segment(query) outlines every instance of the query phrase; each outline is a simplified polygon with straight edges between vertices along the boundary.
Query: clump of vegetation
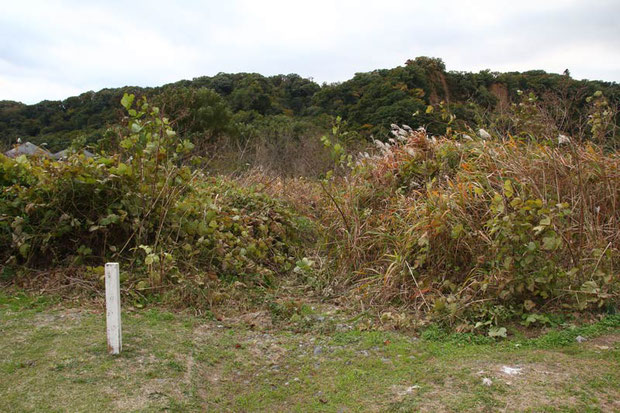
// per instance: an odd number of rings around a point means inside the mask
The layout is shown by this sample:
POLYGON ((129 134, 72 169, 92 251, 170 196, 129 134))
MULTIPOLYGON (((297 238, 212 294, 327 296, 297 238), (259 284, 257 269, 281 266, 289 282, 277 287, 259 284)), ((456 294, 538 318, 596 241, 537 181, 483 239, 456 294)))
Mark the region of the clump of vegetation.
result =
POLYGON ((397 302, 464 329, 494 326, 518 315, 562 309, 578 310, 616 308, 620 295, 618 273, 620 265, 620 210, 617 203, 620 196, 620 158, 615 154, 607 154, 592 144, 549 145, 528 141, 507 140, 503 142, 478 140, 466 136, 461 140, 430 136, 422 129, 415 131, 394 126, 394 138, 387 143, 378 142, 378 154, 361 157, 344 179, 331 180, 324 218, 333 261, 341 278, 353 282, 359 294, 371 302, 397 302))
POLYGON ((0 259, 4 264, 44 268, 62 265, 99 265, 106 260, 124 260, 134 275, 124 284, 141 291, 162 291, 171 286, 188 283, 198 289, 211 279, 240 279, 261 284, 272 282, 275 276, 292 270, 301 241, 308 226, 285 205, 251 187, 241 187, 229 179, 209 177, 190 165, 201 163, 191 155, 193 143, 177 136, 166 117, 143 99, 136 102, 133 95, 125 95, 121 101, 128 114, 125 126, 110 133, 116 151, 91 158, 76 153, 63 162, 42 158, 19 157, 13 160, 0 155, 0 259))

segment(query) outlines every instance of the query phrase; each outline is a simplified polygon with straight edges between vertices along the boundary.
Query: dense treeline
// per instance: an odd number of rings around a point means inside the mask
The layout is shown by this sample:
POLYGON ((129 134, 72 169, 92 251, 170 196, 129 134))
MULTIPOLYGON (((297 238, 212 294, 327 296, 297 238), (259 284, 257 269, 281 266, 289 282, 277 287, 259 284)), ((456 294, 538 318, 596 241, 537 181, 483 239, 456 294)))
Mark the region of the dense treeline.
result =
POLYGON ((181 134, 189 135, 196 144, 224 135, 244 139, 281 129, 294 138, 300 138, 310 126, 324 127, 329 125, 329 116, 340 116, 348 122, 349 128, 363 135, 386 136, 391 124, 407 124, 413 127, 424 126, 432 133, 444 133, 454 117, 463 125, 485 124, 499 133, 510 133, 510 115, 531 91, 536 97, 536 105, 543 107, 547 124, 554 124, 554 131, 579 137, 583 135, 592 106, 586 99, 600 89, 607 101, 613 125, 618 125, 616 109, 620 100, 620 85, 608 82, 573 80, 567 72, 561 75, 538 71, 503 73, 484 71, 477 73, 447 71, 441 59, 419 57, 399 67, 357 74, 350 80, 341 83, 321 85, 295 74, 266 77, 256 73, 220 74, 181 81, 156 88, 128 87, 89 92, 60 101, 45 101, 32 105, 0 100, 0 146, 7 148, 19 138, 48 146, 52 150, 63 149, 77 138, 86 143, 95 143, 103 137, 108 126, 119 121, 122 116, 117 104, 125 92, 149 97, 168 114, 181 134))

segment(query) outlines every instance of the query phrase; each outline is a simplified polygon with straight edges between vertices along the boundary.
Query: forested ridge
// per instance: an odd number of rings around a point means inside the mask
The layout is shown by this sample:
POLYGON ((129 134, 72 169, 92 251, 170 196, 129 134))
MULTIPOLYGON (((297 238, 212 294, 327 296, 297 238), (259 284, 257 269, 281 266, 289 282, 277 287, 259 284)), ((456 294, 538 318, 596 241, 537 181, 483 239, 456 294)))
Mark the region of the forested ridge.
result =
POLYGON ((561 133, 576 136, 582 134, 588 115, 587 97, 600 90, 613 108, 620 102, 620 85, 614 82, 579 80, 572 79, 567 71, 561 75, 539 71, 499 73, 486 70, 478 73, 446 71, 444 63, 436 58, 418 57, 398 67, 357 74, 345 82, 321 85, 295 74, 266 76, 255 73, 220 73, 211 77, 205 76, 152 88, 128 87, 103 89, 97 92, 91 91, 59 101, 44 101, 31 105, 10 101, 0 101, 0 146, 6 150, 19 139, 47 145, 50 150, 62 150, 78 137, 85 143, 93 144, 102 139, 107 127, 118 122, 124 116, 118 104, 124 93, 146 96, 170 116, 178 131, 191 136, 198 143, 224 135, 239 139, 251 138, 261 129, 272 130, 275 126, 288 128, 290 137, 297 137, 311 126, 326 129, 334 116, 341 116, 348 124, 348 128, 363 136, 386 137, 391 124, 407 124, 414 128, 424 126, 432 133, 443 134, 449 125, 447 112, 463 125, 486 124, 490 128, 505 128, 505 116, 510 112, 512 104, 521 102, 524 94, 532 93, 539 106, 545 106, 548 115, 561 133))

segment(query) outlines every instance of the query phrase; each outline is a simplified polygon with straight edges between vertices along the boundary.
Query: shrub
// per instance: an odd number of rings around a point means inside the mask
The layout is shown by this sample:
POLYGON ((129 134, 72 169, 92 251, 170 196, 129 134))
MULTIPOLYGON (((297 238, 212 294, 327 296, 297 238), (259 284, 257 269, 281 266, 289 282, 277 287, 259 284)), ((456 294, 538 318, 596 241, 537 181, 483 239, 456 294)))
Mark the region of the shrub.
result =
POLYGON ((131 283, 136 289, 157 291, 163 287, 186 280, 188 273, 197 286, 212 278, 241 278, 262 283, 271 281, 275 275, 284 273, 293 267, 302 235, 296 215, 285 205, 249 187, 243 188, 224 178, 208 178, 198 170, 192 170, 191 142, 178 138, 165 117, 143 99, 134 104, 134 95, 125 95, 121 101, 128 113, 127 126, 116 130, 119 151, 90 158, 75 153, 62 163, 43 158, 20 157, 13 160, 0 155, 0 258, 3 262, 43 268, 59 265, 89 264, 100 265, 107 260, 124 260, 135 275, 131 283))

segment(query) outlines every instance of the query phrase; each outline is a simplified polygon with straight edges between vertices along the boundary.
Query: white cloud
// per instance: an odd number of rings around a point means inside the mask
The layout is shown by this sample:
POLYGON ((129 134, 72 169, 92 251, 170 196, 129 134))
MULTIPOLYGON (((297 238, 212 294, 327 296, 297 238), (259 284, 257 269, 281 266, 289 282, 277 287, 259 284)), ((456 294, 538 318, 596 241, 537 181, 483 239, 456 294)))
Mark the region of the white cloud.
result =
POLYGON ((59 100, 64 99, 69 96, 80 94, 83 90, 70 86, 65 83, 57 83, 43 78, 13 77, 0 74, 0 90, 2 93, 2 99, 22 101, 28 103, 32 103, 44 100, 59 100))
POLYGON ((346 80, 356 72, 393 67, 419 55, 440 56, 451 70, 478 70, 487 68, 499 71, 541 69, 556 72, 569 68, 574 77, 620 81, 620 26, 614 22, 620 8, 616 1, 554 0, 495 1, 439 0, 328 1, 296 2, 288 0, 186 1, 172 2, 160 0, 127 2, 119 0, 89 2, 73 0, 26 1, 0 3, 0 99, 14 99, 30 103, 43 99, 59 99, 82 91, 127 85, 153 86, 186 78, 223 72, 253 71, 267 75, 294 72, 322 81, 346 80))

